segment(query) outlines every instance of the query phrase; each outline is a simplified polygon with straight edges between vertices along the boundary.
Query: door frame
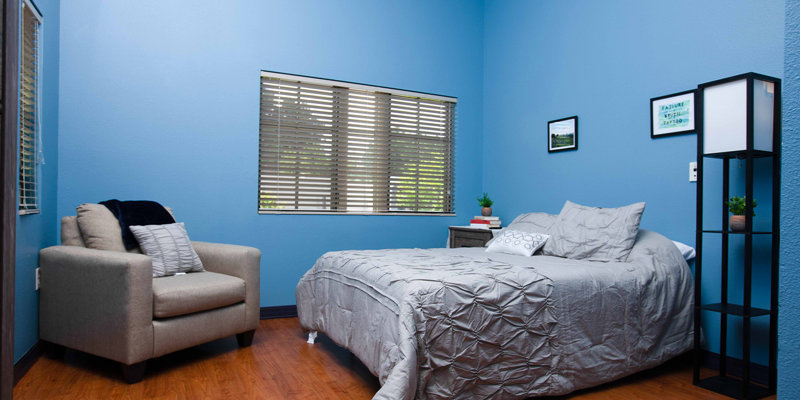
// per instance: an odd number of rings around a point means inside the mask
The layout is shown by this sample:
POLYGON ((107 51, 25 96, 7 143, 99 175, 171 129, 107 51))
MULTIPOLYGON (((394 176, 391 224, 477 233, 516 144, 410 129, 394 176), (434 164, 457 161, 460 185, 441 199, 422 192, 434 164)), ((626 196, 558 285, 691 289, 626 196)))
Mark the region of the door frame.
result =
POLYGON ((0 400, 11 399, 13 395, 14 345, 14 299, 15 277, 15 239, 17 208, 17 144, 19 108, 18 93, 19 71, 19 0, 2 0, 2 5, 2 44, 0 48, 2 55, 2 91, 0 91, 0 173, 2 177, 2 188, 0 192, 0 311, 0 400))

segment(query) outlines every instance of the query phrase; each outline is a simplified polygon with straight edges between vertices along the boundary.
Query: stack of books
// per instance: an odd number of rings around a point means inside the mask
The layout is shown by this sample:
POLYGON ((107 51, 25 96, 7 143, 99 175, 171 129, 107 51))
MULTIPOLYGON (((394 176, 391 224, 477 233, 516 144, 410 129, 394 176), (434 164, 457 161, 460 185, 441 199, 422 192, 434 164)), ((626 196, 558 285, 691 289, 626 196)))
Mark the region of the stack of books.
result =
POLYGON ((501 226, 501 222, 499 217, 491 216, 487 217, 483 216, 475 216, 470 222, 470 227, 477 228, 499 229, 501 226))

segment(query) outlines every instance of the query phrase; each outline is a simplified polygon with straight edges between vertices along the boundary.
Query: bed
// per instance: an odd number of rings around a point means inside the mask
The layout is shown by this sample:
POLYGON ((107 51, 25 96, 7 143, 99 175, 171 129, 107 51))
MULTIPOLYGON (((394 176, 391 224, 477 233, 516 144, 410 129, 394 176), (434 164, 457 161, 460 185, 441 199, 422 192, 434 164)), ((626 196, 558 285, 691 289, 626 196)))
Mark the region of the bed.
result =
POLYGON ((522 399, 533 396, 559 395, 607 382, 657 365, 692 348, 692 277, 684 258, 672 242, 660 234, 637 228, 624 261, 601 262, 542 255, 526 256, 486 252, 484 248, 433 249, 402 249, 328 252, 301 279, 296 289, 300 325, 311 333, 322 332, 358 357, 379 380, 382 386, 374 399, 452 399, 467 398, 522 399))

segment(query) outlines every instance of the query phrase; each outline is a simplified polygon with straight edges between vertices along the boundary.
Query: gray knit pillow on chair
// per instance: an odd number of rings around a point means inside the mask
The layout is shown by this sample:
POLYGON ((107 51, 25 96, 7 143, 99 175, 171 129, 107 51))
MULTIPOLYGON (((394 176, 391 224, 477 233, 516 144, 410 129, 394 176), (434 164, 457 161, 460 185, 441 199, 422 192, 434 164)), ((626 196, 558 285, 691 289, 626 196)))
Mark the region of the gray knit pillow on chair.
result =
POLYGON ((153 277, 168 276, 181 272, 203 272, 204 268, 188 237, 184 224, 183 222, 170 224, 138 226, 129 227, 138 242, 143 253, 152 258, 153 277))

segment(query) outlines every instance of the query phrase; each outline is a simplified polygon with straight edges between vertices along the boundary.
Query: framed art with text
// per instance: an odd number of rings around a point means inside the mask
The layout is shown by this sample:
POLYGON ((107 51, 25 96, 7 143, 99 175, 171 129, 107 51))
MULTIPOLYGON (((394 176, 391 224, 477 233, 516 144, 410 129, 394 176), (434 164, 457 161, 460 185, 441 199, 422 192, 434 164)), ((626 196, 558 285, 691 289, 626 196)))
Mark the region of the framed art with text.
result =
POLYGON ((690 90, 684 92, 676 93, 651 99, 651 138, 665 137, 682 134, 691 133, 695 131, 695 90, 690 90))
POLYGON ((548 152, 555 152, 569 150, 576 150, 578 146, 578 116, 571 116, 573 117, 564 118, 548 122, 548 130, 547 134, 548 148, 548 152))

